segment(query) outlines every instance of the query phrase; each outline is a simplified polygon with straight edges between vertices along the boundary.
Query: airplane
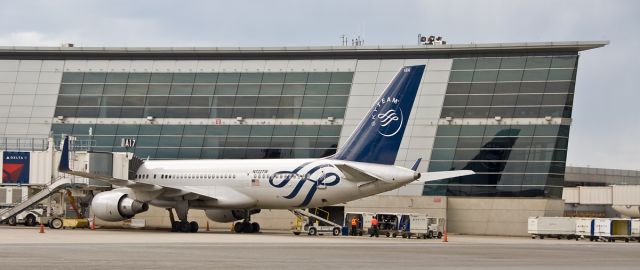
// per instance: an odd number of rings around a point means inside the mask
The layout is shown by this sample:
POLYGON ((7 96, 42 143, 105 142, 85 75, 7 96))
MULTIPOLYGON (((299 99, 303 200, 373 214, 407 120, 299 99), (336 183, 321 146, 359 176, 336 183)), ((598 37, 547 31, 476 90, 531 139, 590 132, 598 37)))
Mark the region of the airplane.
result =
POLYGON ((74 171, 69 168, 69 136, 64 137, 59 172, 77 176, 105 181, 118 188, 96 194, 92 200, 91 208, 96 217, 106 221, 120 221, 132 218, 137 214, 147 211, 150 205, 165 208, 170 212, 172 232, 198 232, 198 222, 187 220, 189 209, 203 209, 207 217, 215 222, 236 222, 233 227, 235 232, 254 233, 260 231, 260 224, 251 221, 251 215, 258 213, 262 209, 297 209, 322 207, 346 202, 393 190, 413 182, 424 182, 475 174, 469 170, 420 173, 417 169, 421 159, 410 169, 394 165, 417 92, 425 69, 425 65, 402 67, 342 147, 332 156, 314 159, 233 159, 211 160, 145 160, 132 179, 120 179, 94 172, 74 171), (176 211, 179 221, 174 221, 172 209, 176 211))

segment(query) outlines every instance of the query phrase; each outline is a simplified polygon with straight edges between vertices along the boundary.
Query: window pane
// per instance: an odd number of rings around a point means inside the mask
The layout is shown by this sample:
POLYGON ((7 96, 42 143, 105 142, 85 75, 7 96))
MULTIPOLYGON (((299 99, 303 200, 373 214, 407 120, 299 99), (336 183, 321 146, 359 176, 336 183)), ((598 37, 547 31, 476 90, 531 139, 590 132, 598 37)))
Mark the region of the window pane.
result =
POLYGON ((461 127, 460 132, 460 136, 483 136, 485 132, 485 126, 477 125, 466 125, 461 127))
POLYGON ((500 70, 498 76, 498 81, 518 81, 522 80, 523 72, 523 70, 500 70))
POLYGON ((551 69, 549 72, 548 80, 572 80, 574 79, 573 75, 575 70, 573 69, 551 69))
POLYGON ((189 108, 183 107, 182 108, 176 107, 170 107, 165 109, 165 117, 170 118, 185 118, 187 117, 188 109, 189 108))
POLYGON ((501 69, 524 69, 526 60, 526 58, 522 57, 503 57, 501 63, 501 69))
POLYGON ((279 126, 275 126, 274 129, 273 136, 294 136, 296 132, 296 126, 290 125, 277 125, 279 126))
POLYGON ((262 73, 242 73, 240 76, 240 83, 260 83, 262 80, 262 73))
POLYGON ((220 73, 218 76, 217 83, 238 83, 239 81, 240 74, 238 73, 220 73))
POLYGON ((209 84, 204 85, 206 84, 199 85, 197 84, 193 86, 193 95, 213 95, 214 93, 214 91, 215 85, 209 84))
POLYGON ((576 65, 577 56, 557 56, 552 59, 551 66, 551 68, 574 68, 576 65))
POLYGON ((307 73, 296 72, 292 72, 290 73, 286 73, 285 79, 285 83, 306 83, 307 81, 307 73))
POLYGON ((84 73, 80 72, 64 72, 62 78, 62 83, 82 83, 83 81, 84 73))
POLYGON ((123 107, 121 110, 121 112, 120 117, 125 118, 141 118, 143 115, 143 111, 144 113, 143 107, 123 107))
POLYGON ((333 72, 332 75, 331 79, 331 83, 350 83, 352 82, 353 74, 352 72, 333 72))
POLYGON ((260 95, 280 95, 282 92, 282 88, 283 88, 282 84, 264 84, 260 86, 260 95))
POLYGON ((126 85, 124 84, 106 84, 105 86, 104 84, 103 94, 106 95, 124 95, 126 87, 126 85))
POLYGON ((206 133, 207 136, 226 136, 228 131, 228 126, 224 126, 210 125, 211 126, 207 126, 206 133))
POLYGON ((273 134, 274 126, 270 125, 267 125, 263 126, 252 126, 251 132, 251 136, 270 136, 273 134))
POLYGON ((243 126, 233 125, 229 127, 229 131, 228 136, 249 136, 251 131, 251 126, 243 126))
POLYGON ((494 117, 499 116, 505 118, 509 118, 513 116, 514 107, 491 107, 490 110, 488 117, 494 117))
POLYGON ((514 117, 527 118, 534 118, 538 117, 538 115, 539 107, 516 107, 514 113, 514 117))
POLYGON ((103 89, 104 84, 84 84, 82 87, 82 95, 102 95, 103 89))
POLYGON ((330 107, 346 107, 348 99, 348 97, 346 96, 327 96, 325 104, 325 106, 330 107))
POLYGON ((256 84, 241 84, 238 86, 238 90, 237 94, 240 95, 258 95, 259 93, 260 85, 256 84))
POLYGON ((106 78, 106 83, 127 83, 128 77, 128 73, 107 73, 106 78))
POLYGON ((322 118, 323 112, 324 110, 321 108, 302 108, 300 111, 300 118, 304 118, 308 119, 315 118, 322 118))
POLYGON ((487 107, 468 107, 465 109, 465 113, 464 117, 471 118, 484 118, 488 117, 489 109, 491 108, 487 107))
POLYGON ((57 106, 76 106, 78 105, 79 97, 80 96, 74 95, 60 95, 58 98, 57 102, 57 106))
POLYGON ((305 95, 327 95, 329 85, 327 84, 307 84, 306 86, 305 95))
POLYGON ((498 69, 500 66, 500 58, 478 58, 475 69, 477 70, 482 69, 498 69))
POLYGON ((298 126, 296 132, 296 136, 317 136, 319 128, 319 126, 298 126))
POLYGON ((521 85, 520 89, 520 93, 543 93, 544 91, 545 86, 545 82, 523 82, 521 85))
POLYGON ((326 96, 304 96, 302 106, 305 107, 324 107, 325 97, 326 96))
POLYGON ((283 95, 302 95, 304 94, 305 86, 304 84, 285 84, 283 90, 283 95))
POLYGON ((350 91, 350 84, 333 84, 329 85, 328 95, 348 95, 350 91))
POLYGON ((515 83, 497 83, 494 92, 495 94, 508 93, 517 93, 519 92, 520 84, 519 82, 515 83))
POLYGON ((256 106, 259 107, 277 107, 280 101, 280 97, 276 96, 260 96, 258 99, 256 106))
POLYGON ((542 69, 538 70, 539 69, 535 70, 525 70, 523 76, 523 81, 543 81, 547 80, 548 71, 550 70, 546 69, 542 69))
POLYGON ((62 84, 60 90, 60 94, 81 94, 81 90, 82 86, 81 84, 62 84))
POLYGON ((195 79, 195 83, 208 83, 212 84, 216 83, 218 76, 218 74, 216 73, 197 73, 195 79))
POLYGON ((446 95, 444 101, 443 106, 466 106, 467 102, 468 95, 446 95))
POLYGON ((145 105, 145 97, 143 96, 125 96, 123 100, 123 106, 140 106, 140 107, 145 105))
POLYGON ((447 87, 447 89, 446 93, 449 94, 468 94, 470 90, 471 84, 469 83, 449 83, 447 87))
POLYGON ((100 104, 100 97, 98 96, 80 96, 78 103, 79 106, 99 106, 100 104))
POLYGON ((106 78, 106 73, 96 73, 90 72, 92 73, 85 73, 84 79, 84 83, 104 83, 106 78))
POLYGON ((451 71, 449 82, 470 82, 472 81, 473 73, 475 72, 471 71, 451 71))
POLYGON ((118 125, 117 134, 120 135, 138 135, 139 127, 138 125, 118 125))
POLYGON ((216 87, 214 93, 217 95, 236 95, 238 85, 234 84, 232 85, 216 85, 216 87))
POLYGON ((309 73, 308 82, 309 83, 329 83, 331 80, 331 73, 327 72, 312 72, 314 73, 309 73))
POLYGON ((568 93, 572 92, 572 89, 573 83, 569 82, 547 82, 545 88, 545 93, 568 93))
POLYGON ((191 95, 192 93, 192 85, 185 85, 182 84, 178 85, 173 85, 171 86, 170 95, 191 95))
POLYGON ((209 108, 189 108, 187 115, 188 118, 208 118, 210 114, 209 108))
POLYGON ((572 104, 572 100, 569 99, 569 94, 545 94, 542 101, 542 105, 559 105, 572 104))
POLYGON ((98 116, 99 107, 80 107, 77 109, 76 116, 77 117, 83 117, 90 118, 94 118, 98 116))
POLYGON ((473 94, 493 94, 494 92, 495 84, 493 83, 473 83, 471 86, 470 92, 468 93, 473 94))
POLYGON ((451 117, 460 118, 464 116, 464 114, 465 108, 455 107, 443 107, 441 114, 441 117, 451 117))
POLYGON ((128 83, 149 83, 151 75, 148 73, 130 73, 128 79, 128 83))
POLYGON ((542 95, 540 94, 520 94, 522 95, 518 95, 517 104, 518 106, 527 105, 540 105, 542 101, 542 95))
POLYGON ((345 108, 324 108, 324 112, 323 113, 322 118, 332 117, 337 118, 344 118, 344 116, 345 108))
POLYGON ((467 58, 465 59, 453 59, 452 70, 473 70, 475 67, 476 62, 476 58, 467 58))
POLYGON ((489 106, 491 105, 492 95, 469 95, 467 106, 489 106))
POLYGON ((150 84, 149 87, 148 91, 148 95, 168 95, 170 92, 170 88, 171 86, 167 84, 150 84))
POLYGON ((527 58, 526 67, 527 69, 532 68, 549 68, 550 66, 551 61, 551 57, 529 57, 527 58))
POLYGON ((127 87, 126 91, 126 95, 146 95, 147 93, 147 86, 149 85, 143 84, 128 84, 127 87))
POLYGON ((284 81, 285 74, 283 73, 264 73, 263 76, 262 83, 283 83, 284 81))
POLYGON ((494 95, 493 98, 492 102, 492 106, 512 106, 516 105, 517 95, 494 95))
POLYGON ((172 81, 173 75, 170 73, 152 73, 151 75, 150 82, 153 83, 171 83, 172 81))

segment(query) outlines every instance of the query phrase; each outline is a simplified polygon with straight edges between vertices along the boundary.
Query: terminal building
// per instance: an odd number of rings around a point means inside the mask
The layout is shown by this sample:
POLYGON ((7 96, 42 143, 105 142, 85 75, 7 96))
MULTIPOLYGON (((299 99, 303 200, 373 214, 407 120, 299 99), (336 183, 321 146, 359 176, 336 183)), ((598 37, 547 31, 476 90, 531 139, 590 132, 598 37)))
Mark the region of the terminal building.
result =
MULTIPOLYGON (((133 152, 143 159, 195 159, 312 158, 332 155, 342 145, 401 66, 425 64, 426 68, 395 165, 409 167, 422 157, 419 171, 474 170, 478 174, 424 185, 410 185, 395 191, 346 204, 346 209, 356 211, 426 212, 431 215, 447 217, 449 231, 461 233, 517 235, 526 234, 527 216, 563 215, 562 193, 574 95, 581 85, 575 82, 580 52, 605 46, 607 41, 567 42, 373 46, 230 48, 106 48, 60 47, 0 47, 0 150, 20 150, 51 135, 58 141, 63 133, 71 135, 94 151, 133 152), (132 138, 136 144, 125 146, 122 142, 132 138)), ((264 211, 259 215, 265 228, 289 228, 291 217, 284 211, 264 211)), ((161 224, 166 213, 160 209, 143 214, 161 224)), ((38 186, 53 180, 31 178, 19 184, 38 186)), ((4 186, 16 185, 3 181, 4 186)))

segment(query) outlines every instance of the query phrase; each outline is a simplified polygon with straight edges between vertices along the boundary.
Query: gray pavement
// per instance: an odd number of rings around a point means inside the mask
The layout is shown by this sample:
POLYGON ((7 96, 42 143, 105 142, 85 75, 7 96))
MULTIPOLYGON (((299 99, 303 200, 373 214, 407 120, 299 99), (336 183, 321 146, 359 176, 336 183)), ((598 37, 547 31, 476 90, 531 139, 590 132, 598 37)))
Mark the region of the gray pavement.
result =
POLYGON ((419 240, 415 239, 317 236, 296 236, 283 232, 267 232, 255 235, 238 235, 220 231, 193 234, 173 233, 161 231, 113 230, 49 230, 40 235, 37 228, 14 227, 0 226, 0 269, 23 269, 28 268, 61 269, 166 269, 174 268, 189 269, 425 269, 496 269, 542 269, 546 268, 579 269, 638 269, 640 262, 640 243, 611 243, 565 240, 535 240, 523 237, 489 237, 450 235, 448 244, 435 239, 419 240))

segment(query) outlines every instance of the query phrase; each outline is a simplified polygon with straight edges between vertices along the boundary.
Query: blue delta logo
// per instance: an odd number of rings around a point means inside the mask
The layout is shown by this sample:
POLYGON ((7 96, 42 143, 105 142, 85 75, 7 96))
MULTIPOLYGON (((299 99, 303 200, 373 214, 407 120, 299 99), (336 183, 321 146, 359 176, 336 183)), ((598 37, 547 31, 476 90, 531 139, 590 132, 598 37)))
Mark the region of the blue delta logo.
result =
POLYGON ((403 112, 399 106, 400 100, 394 97, 382 97, 376 104, 373 110, 371 117, 372 120, 371 125, 374 126, 379 125, 378 132, 381 136, 390 137, 396 135, 400 130, 404 121, 403 116, 403 112))

